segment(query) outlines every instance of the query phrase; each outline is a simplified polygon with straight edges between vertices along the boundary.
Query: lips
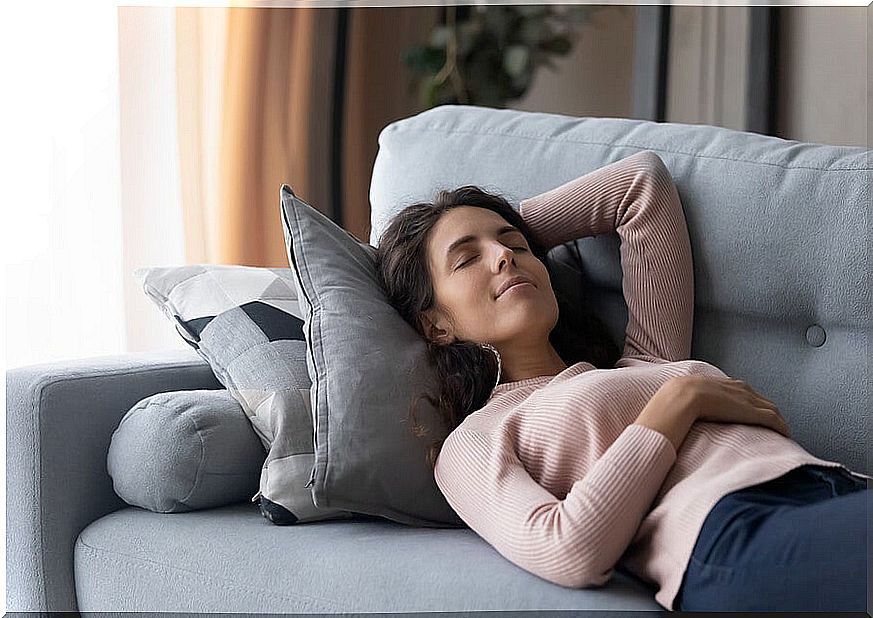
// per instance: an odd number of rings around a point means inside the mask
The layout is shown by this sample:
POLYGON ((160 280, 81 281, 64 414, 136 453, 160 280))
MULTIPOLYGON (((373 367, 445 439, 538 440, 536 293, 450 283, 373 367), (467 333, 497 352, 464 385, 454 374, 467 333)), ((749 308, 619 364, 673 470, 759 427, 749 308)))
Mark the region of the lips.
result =
POLYGON ((500 296, 508 289, 514 285, 522 283, 528 283, 535 286, 535 284, 529 278, 522 276, 515 276, 503 282, 498 288, 496 298, 500 296))

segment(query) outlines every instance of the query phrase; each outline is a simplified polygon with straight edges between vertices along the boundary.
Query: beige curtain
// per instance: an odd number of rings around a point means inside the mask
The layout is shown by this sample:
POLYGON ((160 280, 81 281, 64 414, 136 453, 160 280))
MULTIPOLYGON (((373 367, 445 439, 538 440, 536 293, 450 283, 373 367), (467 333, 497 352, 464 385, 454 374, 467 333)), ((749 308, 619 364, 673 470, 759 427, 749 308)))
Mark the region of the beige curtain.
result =
POLYGON ((318 209, 330 214, 329 178, 323 171, 329 167, 330 109, 323 102, 331 100, 336 10, 239 8, 179 8, 177 14, 178 114, 183 208, 186 233, 186 257, 190 263, 202 262, 264 266, 287 266, 279 207, 279 188, 283 182, 292 186, 297 194, 318 209))
POLYGON ((279 207, 279 186, 286 182, 306 201, 335 220, 342 218, 343 227, 363 241, 369 241, 369 185, 379 132, 391 121, 419 112, 416 95, 406 92, 408 77, 400 56, 406 47, 425 40, 432 25, 440 18, 438 7, 360 8, 348 10, 343 125, 339 148, 342 163, 341 204, 332 203, 332 109, 338 8, 180 8, 176 9, 179 148, 187 262, 287 267, 279 207))
POLYGON ((222 263, 216 240, 219 222, 217 207, 218 154, 224 89, 224 70, 227 18, 227 10, 223 8, 176 8, 176 28, 177 121, 178 127, 180 176, 186 257, 188 263, 222 263))

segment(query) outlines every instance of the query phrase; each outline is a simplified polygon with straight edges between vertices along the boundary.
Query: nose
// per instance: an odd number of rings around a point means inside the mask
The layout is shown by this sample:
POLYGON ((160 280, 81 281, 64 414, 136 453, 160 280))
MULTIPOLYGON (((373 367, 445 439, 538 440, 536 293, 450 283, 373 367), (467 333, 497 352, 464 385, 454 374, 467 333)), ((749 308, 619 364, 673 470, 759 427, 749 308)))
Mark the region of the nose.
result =
POLYGON ((493 262, 496 267, 495 272, 499 272, 504 268, 506 263, 510 262, 515 266, 515 254, 512 248, 506 246, 500 243, 496 243, 497 248, 496 255, 496 260, 493 262))

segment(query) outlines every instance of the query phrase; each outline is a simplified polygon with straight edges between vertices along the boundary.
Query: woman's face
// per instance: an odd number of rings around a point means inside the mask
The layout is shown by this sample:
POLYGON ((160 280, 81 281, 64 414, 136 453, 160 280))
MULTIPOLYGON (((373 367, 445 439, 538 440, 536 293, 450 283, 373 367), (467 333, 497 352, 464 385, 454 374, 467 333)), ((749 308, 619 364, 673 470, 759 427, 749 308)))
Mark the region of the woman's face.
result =
POLYGON ((461 206, 445 212, 430 233, 427 250, 435 297, 435 306, 422 314, 422 323, 429 338, 446 343, 459 339, 496 345, 521 338, 547 337, 558 320, 558 306, 545 265, 533 255, 523 234, 495 212, 484 208, 461 206), (501 286, 513 277, 524 277, 529 283, 513 286, 498 296, 501 286))

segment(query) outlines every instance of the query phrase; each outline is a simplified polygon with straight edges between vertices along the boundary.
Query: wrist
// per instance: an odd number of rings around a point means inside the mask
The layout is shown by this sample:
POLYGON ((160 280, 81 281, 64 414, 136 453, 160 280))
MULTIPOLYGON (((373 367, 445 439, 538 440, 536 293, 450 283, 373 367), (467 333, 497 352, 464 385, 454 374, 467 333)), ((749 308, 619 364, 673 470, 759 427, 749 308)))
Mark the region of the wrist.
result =
POLYGON ((663 385, 648 402, 634 423, 656 430, 662 434, 670 441, 674 448, 678 452, 687 434, 697 417, 696 408, 693 404, 693 392, 684 385, 678 383, 674 384, 669 382, 663 385))
POLYGON ((660 387, 656 394, 667 401, 667 407, 676 411, 677 414, 692 422, 697 419, 699 409, 697 405, 696 391, 690 379, 685 378, 693 378, 693 376, 679 376, 670 379, 660 387))

